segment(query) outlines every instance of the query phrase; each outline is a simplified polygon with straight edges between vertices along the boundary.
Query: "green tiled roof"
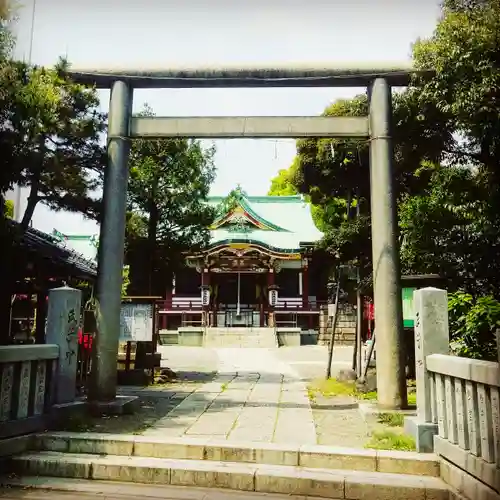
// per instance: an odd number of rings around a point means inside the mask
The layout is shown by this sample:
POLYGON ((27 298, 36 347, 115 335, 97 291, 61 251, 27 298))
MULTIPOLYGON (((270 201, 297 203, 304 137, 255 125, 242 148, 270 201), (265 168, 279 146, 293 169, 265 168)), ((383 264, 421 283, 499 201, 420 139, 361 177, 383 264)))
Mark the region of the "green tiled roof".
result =
MULTIPOLYGON (((304 201, 303 197, 299 195, 291 196, 250 196, 240 193, 239 205, 251 216, 270 229, 260 229, 248 223, 243 229, 231 224, 227 224, 212 230, 211 245, 227 243, 237 243, 250 242, 263 245, 272 249, 285 252, 299 251, 301 242, 315 242, 320 240, 323 235, 316 227, 312 218, 310 205, 304 201)), ((225 197, 208 197, 208 203, 215 206, 224 202, 225 197)))

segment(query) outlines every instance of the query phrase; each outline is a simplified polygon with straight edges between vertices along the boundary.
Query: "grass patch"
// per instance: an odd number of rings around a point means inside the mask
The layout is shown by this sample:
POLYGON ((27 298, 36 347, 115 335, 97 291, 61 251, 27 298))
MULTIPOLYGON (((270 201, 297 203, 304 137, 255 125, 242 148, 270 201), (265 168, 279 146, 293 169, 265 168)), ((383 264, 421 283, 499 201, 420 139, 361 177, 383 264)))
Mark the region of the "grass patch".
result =
POLYGON ((416 401, 416 391, 412 391, 408 393, 408 405, 412 406, 416 406, 417 402, 416 401))
POLYGON ((384 431, 377 431, 373 433, 370 440, 365 446, 365 448, 381 450, 415 451, 416 449, 415 441, 412 437, 405 434, 398 433, 390 430, 384 431))
POLYGON ((368 400, 372 400, 372 401, 377 399, 377 391, 372 391, 365 393, 357 392, 356 395, 359 399, 368 400))
MULTIPOLYGON (((340 396, 349 396, 357 398, 358 400, 373 401, 377 401, 377 390, 363 393, 357 389, 354 381, 339 381, 333 378, 328 380, 322 379, 317 379, 308 386, 307 390, 310 401, 315 401, 318 396, 320 395, 326 398, 340 396)), ((408 389, 408 404, 411 406, 416 406, 416 391, 411 385, 411 380, 408 389)))
POLYGON ((318 379, 308 386, 308 396, 311 401, 314 401, 319 394, 324 397, 347 396, 358 396, 354 382, 342 382, 335 379, 318 379))
POLYGON ((355 397, 362 400, 369 400, 373 401, 377 399, 377 391, 372 391, 364 393, 357 390, 355 382, 349 381, 339 381, 336 379, 319 379, 308 386, 308 395, 310 400, 314 401, 317 396, 320 395, 324 397, 347 396, 355 397))
POLYGON ((387 425, 391 427, 403 427, 404 423, 404 415, 401 413, 381 413, 376 417, 379 423, 387 425))

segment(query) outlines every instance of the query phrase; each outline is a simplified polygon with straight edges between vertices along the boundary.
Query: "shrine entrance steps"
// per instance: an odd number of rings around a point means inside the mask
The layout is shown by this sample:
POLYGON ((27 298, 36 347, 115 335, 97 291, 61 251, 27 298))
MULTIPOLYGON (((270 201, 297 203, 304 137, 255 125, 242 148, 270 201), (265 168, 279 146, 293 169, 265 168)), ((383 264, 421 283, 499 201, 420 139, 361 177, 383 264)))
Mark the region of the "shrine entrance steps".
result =
POLYGON ((204 347, 213 348, 235 347, 246 348, 271 348, 278 347, 276 333, 274 328, 258 327, 229 327, 227 328, 214 327, 210 328, 206 328, 204 342, 204 347))
POLYGON ((181 438, 83 433, 47 433, 27 438, 25 450, 8 460, 8 469, 15 474, 2 479, 4 486, 84 493, 93 493, 106 498, 115 498, 117 493, 133 498, 143 497, 200 500, 204 499, 229 498, 249 500, 271 494, 294 495, 334 499, 448 500, 455 497, 441 478, 438 456, 425 454, 340 448, 317 445, 290 445, 273 443, 217 441, 213 439, 181 438), (186 488, 200 488, 198 497, 195 490, 182 491, 186 488))

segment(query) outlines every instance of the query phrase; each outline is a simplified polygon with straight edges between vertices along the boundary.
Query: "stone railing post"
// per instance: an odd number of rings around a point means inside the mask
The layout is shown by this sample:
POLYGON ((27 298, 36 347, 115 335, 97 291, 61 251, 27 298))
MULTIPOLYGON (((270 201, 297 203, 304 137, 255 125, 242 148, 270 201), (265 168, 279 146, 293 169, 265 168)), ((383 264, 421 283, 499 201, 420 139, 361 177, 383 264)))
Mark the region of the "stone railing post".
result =
POLYGON ((46 343, 59 345, 59 357, 57 363, 54 400, 52 404, 62 404, 75 402, 76 388, 78 341, 78 332, 80 324, 81 310, 81 301, 82 291, 65 286, 59 288, 51 289, 49 293, 46 333, 46 343))
POLYGON ((405 418, 405 430, 415 438, 417 450, 421 452, 433 452, 433 436, 439 432, 436 419, 432 412, 431 376, 426 367, 426 357, 433 354, 449 354, 448 300, 446 291, 430 287, 414 291, 415 331, 415 353, 417 396, 417 416, 405 418))

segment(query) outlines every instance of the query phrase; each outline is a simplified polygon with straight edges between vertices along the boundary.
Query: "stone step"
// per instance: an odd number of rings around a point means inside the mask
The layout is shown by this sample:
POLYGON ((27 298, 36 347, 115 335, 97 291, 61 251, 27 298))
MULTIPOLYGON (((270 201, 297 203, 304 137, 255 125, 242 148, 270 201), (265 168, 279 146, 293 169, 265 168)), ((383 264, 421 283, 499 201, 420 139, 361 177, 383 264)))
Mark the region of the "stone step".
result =
POLYGON ((340 469, 347 469, 372 472, 397 473, 438 477, 440 473, 439 460, 434 454, 377 450, 355 449, 318 445, 287 445, 274 443, 248 442, 230 442, 223 440, 188 438, 135 436, 104 434, 55 432, 36 435, 28 448, 35 451, 66 452, 79 454, 112 455, 158 458, 189 459, 211 461, 255 463, 261 464, 299 466, 311 468, 340 469))
POLYGON ((205 333, 204 346, 213 348, 220 347, 232 347, 249 348, 253 347, 268 348, 273 348, 277 347, 277 341, 276 334, 273 328, 261 327, 253 327, 249 328, 241 327, 235 327, 233 328, 208 328, 205 333))
POLYGON ((390 498, 394 500, 449 500, 449 488, 438 478, 434 477, 374 472, 310 468, 282 465, 256 464, 199 460, 187 460, 167 458, 151 458, 131 456, 76 454, 52 452, 25 453, 10 460, 14 472, 21 475, 71 478, 196 487, 223 488, 240 491, 314 496, 323 498, 359 500, 367 498, 374 499, 390 498))
POLYGON ((96 496, 102 500, 130 500, 141 498, 169 500, 305 500, 304 496, 235 491, 231 490, 223 490, 215 488, 188 487, 182 486, 134 484, 129 482, 86 480, 46 477, 32 477, 28 476, 20 478, 7 478, 4 482, 8 489, 0 490, 2 500, 73 500, 76 494, 79 500, 96 500, 96 496))

